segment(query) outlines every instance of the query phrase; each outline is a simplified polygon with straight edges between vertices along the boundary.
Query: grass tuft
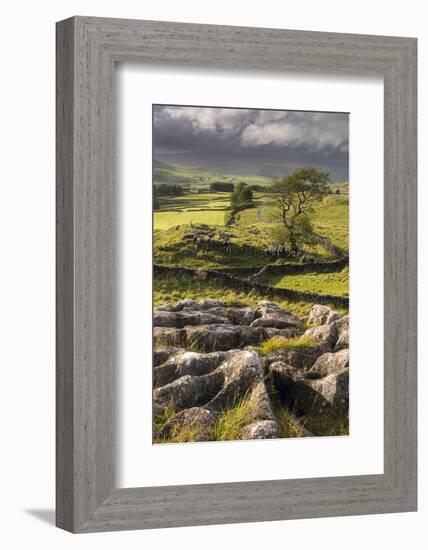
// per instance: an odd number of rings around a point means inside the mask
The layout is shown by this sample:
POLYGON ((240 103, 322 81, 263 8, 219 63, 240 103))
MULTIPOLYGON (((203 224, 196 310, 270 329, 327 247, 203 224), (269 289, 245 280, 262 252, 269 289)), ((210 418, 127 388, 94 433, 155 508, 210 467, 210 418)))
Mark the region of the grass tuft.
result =
POLYGON ((292 338, 288 338, 281 336, 276 336, 266 341, 261 343, 259 347, 259 351, 261 355, 266 355, 273 352, 277 350, 300 349, 310 347, 316 344, 315 340, 309 337, 299 336, 292 338))
POLYGON ((254 413, 254 405, 251 400, 251 396, 248 395, 238 400, 237 400, 232 408, 222 411, 213 431, 212 438, 213 441, 220 441, 237 440, 241 439, 244 427, 251 423, 254 413))
POLYGON ((297 420, 293 413, 288 410, 285 406, 281 405, 277 406, 274 406, 274 413, 280 429, 280 436, 283 438, 294 438, 301 437, 303 429, 301 424, 297 420))
POLYGON ((153 424, 153 431, 156 432, 162 428, 167 421, 174 417, 176 413, 173 407, 169 405, 164 409, 163 409, 161 413, 154 415, 153 424))
POLYGON ((162 412, 154 417, 153 426, 153 434, 154 432, 153 441, 155 443, 179 443, 195 441, 200 433, 200 427, 196 426, 187 426, 181 427, 177 425, 172 428, 171 434, 167 437, 159 435, 159 431, 164 426, 166 422, 172 419, 177 414, 172 406, 167 406, 162 412))
POLYGON ((282 402, 279 393, 274 384, 272 379, 269 377, 265 380, 272 407, 273 412, 278 424, 281 438, 297 438, 302 436, 303 429, 294 412, 289 410, 282 402))
POLYGON ((316 436, 342 436, 349 435, 349 420, 348 415, 341 415, 334 413, 330 414, 327 414, 315 417, 305 417, 302 421, 304 427, 316 436))

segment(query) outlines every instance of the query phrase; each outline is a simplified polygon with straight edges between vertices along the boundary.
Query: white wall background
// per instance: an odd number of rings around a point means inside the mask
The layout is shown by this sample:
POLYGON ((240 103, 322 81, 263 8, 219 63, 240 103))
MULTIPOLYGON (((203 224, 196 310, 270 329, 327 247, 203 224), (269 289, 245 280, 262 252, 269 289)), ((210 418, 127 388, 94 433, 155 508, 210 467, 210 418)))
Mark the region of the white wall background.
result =
MULTIPOLYGON (((237 545, 250 549, 270 545, 306 550, 310 548, 353 549, 385 547, 391 550, 407 547, 421 548, 426 537, 428 484, 426 468, 420 468, 420 509, 419 513, 252 524, 74 536, 53 528, 54 484, 54 92, 54 22, 72 15, 89 15, 329 31, 415 36, 419 37, 420 213, 427 209, 427 164, 423 153, 427 151, 428 89, 428 37, 423 2, 412 0, 405 2, 354 0, 345 3, 341 0, 282 2, 271 0, 250 3, 246 0, 203 2, 196 0, 147 0, 143 3, 130 0, 70 0, 63 2, 44 0, 37 2, 15 0, 3 5, 0 24, 1 60, 0 112, 1 160, 0 237, 1 241, 0 296, 0 361, 2 377, 0 400, 1 443, 0 542, 4 548, 36 547, 45 549, 149 548, 206 549, 237 545)), ((427 429, 428 404, 424 398, 428 377, 425 369, 421 368, 419 381, 420 403, 420 465, 428 462, 427 429)), ((427 280, 428 270, 425 246, 420 258, 420 280, 427 280)), ((423 232, 427 230, 426 216, 421 215, 420 246, 424 245, 423 232)), ((421 315, 420 335, 428 331, 426 316, 421 315)), ((426 346, 421 347, 421 366, 427 361, 426 346)), ((421 283, 420 296, 423 304, 427 297, 426 288, 421 283)))

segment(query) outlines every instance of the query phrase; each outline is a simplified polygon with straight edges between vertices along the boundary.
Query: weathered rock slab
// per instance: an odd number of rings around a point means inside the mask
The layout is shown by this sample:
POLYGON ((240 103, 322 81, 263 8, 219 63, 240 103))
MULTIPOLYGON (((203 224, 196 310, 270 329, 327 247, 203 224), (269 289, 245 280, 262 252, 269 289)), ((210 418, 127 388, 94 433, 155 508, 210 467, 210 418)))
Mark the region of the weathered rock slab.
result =
MULTIPOLYGON (((263 439, 281 437, 280 428, 274 414, 265 381, 266 376, 279 392, 282 403, 296 416, 296 423, 302 415, 316 416, 332 412, 346 414, 349 403, 349 318, 325 306, 314 305, 307 320, 312 326, 303 332, 304 320, 268 301, 260 301, 254 309, 243 304, 230 306, 220 300, 196 300, 184 299, 174 305, 167 304, 154 309, 153 406, 154 414, 161 419, 167 412, 170 417, 155 435, 155 441, 206 441, 220 437, 217 424, 224 413, 236 407, 238 403, 246 407, 245 425, 240 428, 240 438, 245 439, 263 439), (258 344, 277 336, 289 339, 299 335, 309 341, 295 344, 288 341, 284 347, 260 358, 258 351, 258 344)), ((302 437, 313 436, 302 425, 302 437)))
POLYGON ((347 315, 334 322, 337 330, 338 336, 335 346, 335 351, 338 351, 342 349, 349 348, 349 315, 347 315))
POLYGON ((251 324, 252 327, 267 327, 280 329, 293 328, 298 328, 301 326, 301 322, 300 318, 290 313, 286 310, 270 302, 263 301, 258 303, 255 311, 256 319, 251 324))
POLYGON ((295 329, 279 329, 227 324, 222 323, 218 324, 187 326, 183 328, 165 327, 154 327, 154 345, 163 347, 174 346, 202 352, 224 351, 243 348, 247 346, 254 346, 274 336, 281 336, 290 337, 294 336, 299 332, 295 329))
POLYGON ((349 405, 349 369, 347 368, 319 379, 315 379, 307 378, 305 373, 281 362, 278 362, 271 365, 270 369, 274 383, 281 395, 284 401, 290 408, 294 409, 301 415, 317 416, 332 412, 339 413, 347 413, 349 405))
POLYGON ((329 307, 324 305, 316 304, 312 308, 309 314, 308 319, 308 324, 319 326, 320 325, 329 324, 341 318, 343 316, 339 312, 335 311, 329 307))
POLYGON ((337 340, 338 334, 337 327, 335 323, 330 324, 317 326, 307 329, 304 333, 302 339, 307 338, 315 342, 324 349, 325 352, 333 350, 337 340))
POLYGON ((184 410, 178 413, 169 420, 154 434, 155 440, 160 441, 164 438, 168 440, 187 430, 187 434, 191 436, 191 440, 197 442, 209 440, 218 418, 218 413, 208 410, 202 407, 194 407, 184 410))
POLYGON ((315 373, 319 373, 320 377, 324 377, 338 372, 344 369, 349 367, 349 349, 343 349, 337 352, 332 352, 326 353, 320 356, 313 365, 310 370, 315 373))
POLYGON ((226 317, 202 311, 192 311, 186 309, 177 312, 163 311, 158 311, 154 313, 153 320, 153 325, 156 327, 168 327, 183 328, 187 326, 192 326, 227 323, 229 321, 226 317))
POLYGON ((208 374, 214 370, 231 354, 236 353, 235 351, 225 352, 214 352, 205 354, 181 349, 167 358, 163 363, 154 368, 154 387, 159 387, 172 382, 178 378, 185 375, 199 376, 208 374))

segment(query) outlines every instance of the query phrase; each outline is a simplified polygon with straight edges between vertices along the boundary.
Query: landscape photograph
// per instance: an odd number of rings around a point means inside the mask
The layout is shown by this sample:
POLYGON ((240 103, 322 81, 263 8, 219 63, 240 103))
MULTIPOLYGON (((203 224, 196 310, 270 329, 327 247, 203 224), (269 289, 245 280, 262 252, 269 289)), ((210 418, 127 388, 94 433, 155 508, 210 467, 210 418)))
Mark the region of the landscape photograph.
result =
POLYGON ((152 179, 153 213, 153 444, 337 436, 349 436, 349 113, 204 106, 153 105, 153 156, 152 179))

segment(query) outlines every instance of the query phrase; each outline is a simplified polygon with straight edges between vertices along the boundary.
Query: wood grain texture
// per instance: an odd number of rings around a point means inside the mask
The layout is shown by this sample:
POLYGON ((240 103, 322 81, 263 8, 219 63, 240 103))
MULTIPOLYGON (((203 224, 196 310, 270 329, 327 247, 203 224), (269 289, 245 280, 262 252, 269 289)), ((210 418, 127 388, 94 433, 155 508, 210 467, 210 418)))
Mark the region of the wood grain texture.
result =
POLYGON ((56 289, 56 466, 56 521, 58 526, 72 531, 74 524, 74 439, 73 434, 74 412, 74 351, 73 346, 74 324, 73 304, 74 288, 73 272, 74 260, 74 245, 73 241, 74 213, 73 208, 74 198, 73 171, 74 155, 74 109, 73 105, 74 89, 74 22, 58 25, 56 45, 56 57, 57 61, 56 84, 57 103, 56 114, 56 289))
POLYGON ((412 511, 417 505, 416 393, 416 39, 408 38, 326 33, 144 21, 77 17, 58 23, 57 32, 57 525, 72 532, 83 532, 274 520, 309 517, 412 511), (145 64, 182 65, 233 70, 282 72, 286 71, 335 72, 341 74, 374 74, 383 76, 385 92, 385 240, 385 320, 385 416, 384 437, 385 462, 384 475, 124 489, 114 488, 115 251, 115 214, 113 104, 114 63, 127 61, 145 64))

